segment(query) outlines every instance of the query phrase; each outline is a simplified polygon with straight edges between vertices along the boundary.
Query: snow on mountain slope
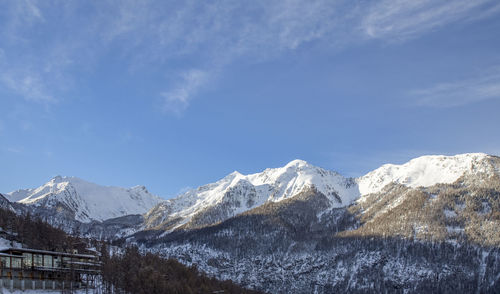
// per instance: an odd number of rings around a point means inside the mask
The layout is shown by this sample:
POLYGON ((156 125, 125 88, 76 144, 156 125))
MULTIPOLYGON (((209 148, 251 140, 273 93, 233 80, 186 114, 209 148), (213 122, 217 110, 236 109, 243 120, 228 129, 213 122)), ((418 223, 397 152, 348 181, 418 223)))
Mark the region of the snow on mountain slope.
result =
POLYGON ((274 201, 279 201, 299 193, 303 190, 305 186, 314 186, 319 191, 327 196, 334 202, 338 202, 336 206, 344 206, 350 203, 357 198, 358 194, 354 182, 350 179, 344 177, 338 173, 326 170, 312 165, 302 160, 293 160, 284 167, 272 169, 267 169, 261 173, 252 174, 247 176, 248 181, 257 187, 272 187, 272 192, 269 196, 269 200, 274 201), (336 199, 335 194, 339 195, 340 199, 336 199))
POLYGON ((235 172, 214 183, 190 190, 174 199, 168 200, 160 204, 147 214, 146 218, 150 220, 149 226, 155 226, 165 222, 176 220, 176 227, 188 222, 196 215, 202 213, 211 207, 210 220, 220 221, 261 205, 268 201, 279 201, 296 195, 308 187, 314 187, 329 198, 333 207, 347 206, 360 196, 355 183, 352 179, 347 179, 337 173, 319 168, 301 160, 295 160, 280 168, 267 169, 260 173, 245 175, 235 172), (220 209, 215 212, 213 207, 224 207, 224 212, 220 209))
POLYGON ((500 158, 480 153, 472 153, 453 156, 422 156, 401 165, 387 164, 357 179, 346 178, 335 172, 316 167, 302 160, 295 160, 280 168, 271 168, 255 174, 245 175, 234 172, 216 182, 190 190, 173 199, 164 201, 148 192, 144 187, 123 188, 99 186, 74 177, 56 177, 41 187, 34 189, 19 190, 5 195, 9 201, 22 203, 30 206, 52 208, 82 222, 89 222, 93 220, 102 220, 132 214, 145 214, 145 228, 160 226, 166 228, 176 228, 188 223, 192 226, 201 226, 218 222, 259 206, 269 201, 276 202, 295 196, 305 189, 313 186, 330 200, 330 208, 347 206, 359 199, 362 201, 365 195, 381 191, 387 184, 395 183, 414 188, 421 186, 427 187, 439 183, 452 183, 465 174, 500 174, 500 158))
POLYGON ((63 208, 75 214, 75 219, 82 222, 89 222, 93 220, 97 220, 101 221, 107 219, 132 214, 142 214, 146 212, 161 201, 161 199, 149 193, 144 186, 137 186, 129 189, 117 187, 110 187, 102 186, 74 177, 65 177, 57 176, 45 184, 35 189, 20 190, 9 193, 6 195, 9 200, 18 202, 30 206, 40 206, 50 208, 63 208))
POLYGON ((304 188, 313 186, 320 192, 328 197, 333 207, 344 207, 358 200, 363 201, 364 195, 379 192, 387 185, 391 183, 401 184, 412 188, 432 186, 439 183, 445 184, 454 182, 463 175, 479 173, 488 174, 499 173, 498 158, 481 153, 471 153, 452 156, 433 155, 416 158, 402 165, 387 164, 357 179, 346 178, 337 173, 320 168, 301 160, 294 160, 283 167, 267 169, 262 172, 248 175, 243 175, 237 172, 232 173, 218 181, 186 192, 173 199, 168 200, 158 205, 146 214, 146 227, 154 227, 162 224, 166 227, 175 228, 194 220, 199 225, 221 221, 261 205, 268 201, 276 202, 299 194, 304 188))
POLYGON ((20 189, 15 191, 14 191, 7 194, 6 195, 9 201, 12 202, 17 202, 29 196, 35 189, 20 189))
POLYGON ((0 194, 0 208, 5 209, 11 210, 13 211, 14 209, 11 204, 9 200, 2 194, 0 194))
POLYGON ((440 183, 447 184, 452 183, 466 173, 471 174, 479 172, 498 172, 498 167, 493 167, 492 162, 488 161, 489 155, 482 153, 469 153, 452 156, 448 156, 438 155, 418 157, 402 165, 386 164, 379 168, 357 179, 359 190, 361 195, 380 192, 388 183, 395 183, 414 188, 419 187, 428 187, 440 183))

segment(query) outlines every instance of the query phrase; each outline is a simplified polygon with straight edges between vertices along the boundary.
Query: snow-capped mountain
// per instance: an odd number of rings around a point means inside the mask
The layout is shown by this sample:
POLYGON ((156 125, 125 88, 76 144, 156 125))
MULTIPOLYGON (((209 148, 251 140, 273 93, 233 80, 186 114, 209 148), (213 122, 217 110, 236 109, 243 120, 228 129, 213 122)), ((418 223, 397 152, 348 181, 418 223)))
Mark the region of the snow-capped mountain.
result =
POLYGON ((191 226, 200 226, 215 223, 262 205, 267 202, 278 202, 296 195, 308 188, 313 187, 330 199, 330 208, 347 206, 360 196, 355 182, 349 178, 345 178, 338 173, 319 168, 301 160, 294 160, 283 167, 266 169, 262 172, 248 175, 243 175, 236 171, 216 182, 190 190, 173 199, 165 201, 154 208, 146 215, 147 227, 156 227, 160 225, 164 228, 172 229, 191 222, 191 226))
POLYGON ((161 203, 146 214, 146 228, 174 229, 186 224, 190 227, 197 227, 219 222, 262 205, 267 202, 278 202, 296 195, 303 191, 306 187, 313 187, 330 199, 330 208, 345 207, 357 200, 363 201, 365 195, 379 192, 389 184, 400 184, 411 188, 422 187, 429 187, 439 183, 446 184, 453 183, 462 176, 467 174, 472 175, 479 173, 498 173, 499 168, 491 160, 491 156, 481 153, 471 153, 452 156, 422 156, 401 165, 387 164, 361 177, 354 179, 345 177, 335 172, 316 167, 302 160, 295 160, 280 168, 271 168, 255 174, 243 175, 238 172, 234 172, 216 182, 190 190, 173 199, 161 203))
POLYGON ((102 186, 74 177, 66 177, 56 176, 44 185, 34 189, 18 190, 5 195, 12 202, 17 202, 30 207, 38 207, 47 208, 74 215, 75 220, 86 223, 94 220, 101 221, 112 218, 133 214, 143 214, 161 201, 159 197, 150 194, 144 186, 139 186, 128 188, 102 186))
POLYGON ((452 156, 435 155, 431 156, 424 156, 413 159, 403 165, 386 164, 375 170, 357 179, 360 195, 365 195, 379 192, 387 185, 391 183, 401 184, 405 186, 413 188, 422 187, 429 187, 439 183, 444 184, 449 184, 454 182, 462 176, 466 174, 472 175, 480 173, 488 173, 493 174, 499 172, 499 167, 491 160, 492 156, 482 153, 469 153, 452 156))
POLYGON ((33 189, 24 189, 5 194, 7 199, 30 207, 55 209, 60 212, 64 212, 68 219, 74 219, 81 222, 100 221, 132 214, 145 214, 144 228, 157 228, 171 230, 184 226, 188 228, 200 227, 220 222, 269 202, 275 203, 291 198, 308 188, 313 187, 328 198, 330 204, 324 209, 330 209, 348 206, 358 200, 364 201, 366 195, 379 192, 389 184, 400 184, 411 188, 432 186, 438 183, 447 184, 452 183, 464 175, 485 174, 499 174, 500 169, 491 156, 481 153, 471 153, 452 156, 421 156, 401 165, 387 164, 359 178, 347 178, 335 172, 316 167, 302 160, 294 160, 280 168, 269 168, 259 173, 244 175, 236 171, 216 182, 192 189, 170 200, 163 200, 149 193, 145 187, 139 186, 131 188, 107 187, 87 182, 79 178, 58 176, 40 187, 33 189))
POLYGON ((70 213, 62 221, 71 220, 105 220, 83 224, 71 221, 67 230, 90 236, 114 239, 123 238, 124 244, 135 244, 144 249, 175 258, 188 265, 196 264, 201 271, 221 279, 230 279, 245 286, 274 293, 310 293, 312 288, 317 293, 367 292, 454 292, 498 293, 500 261, 500 157, 477 153, 452 156, 422 156, 400 165, 386 164, 359 178, 347 178, 335 172, 316 167, 302 160, 295 160, 283 166, 248 175, 234 172, 216 182, 190 190, 172 199, 161 201, 141 187, 129 189, 97 186, 79 179, 57 177, 41 187, 9 193, 6 197, 17 207, 52 207, 51 211, 38 214, 44 217, 55 211, 70 213), (123 216, 130 213, 145 214, 123 216))
POLYGON ((221 279, 229 279, 249 287, 273 293, 403 293, 499 293, 500 243, 500 157, 476 153, 452 156, 422 156, 401 165, 385 165, 357 179, 347 179, 335 173, 314 167, 302 161, 294 161, 282 168, 272 169, 253 175, 231 174, 217 182, 190 191, 158 206, 149 213, 158 212, 164 223, 156 228, 168 230, 162 234, 155 230, 145 230, 126 239, 146 249, 178 259, 187 265, 196 264, 200 270, 221 279))

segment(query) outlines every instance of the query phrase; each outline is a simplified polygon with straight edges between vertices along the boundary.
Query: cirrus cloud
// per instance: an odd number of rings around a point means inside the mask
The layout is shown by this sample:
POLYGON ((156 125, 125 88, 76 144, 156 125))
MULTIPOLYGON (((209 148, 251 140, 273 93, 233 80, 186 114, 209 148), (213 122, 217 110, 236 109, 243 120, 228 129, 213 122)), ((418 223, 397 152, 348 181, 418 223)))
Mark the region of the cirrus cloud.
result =
POLYGON ((443 83, 439 83, 427 88, 413 90, 409 92, 409 95, 416 100, 417 104, 421 106, 440 107, 453 107, 465 105, 491 99, 500 99, 500 68, 493 68, 474 77, 466 79, 443 83))
POLYGON ((153 97, 163 97, 163 111, 178 115, 187 109, 193 98, 201 94, 206 84, 217 80, 228 66, 237 61, 258 62, 269 60, 313 42, 320 42, 327 46, 343 48, 376 39, 381 39, 389 42, 414 38, 453 23, 472 21, 499 14, 500 4, 491 0, 466 1, 388 0, 367 3, 342 0, 332 1, 321 0, 305 1, 294 0, 276 1, 197 1, 191 0, 174 2, 154 1, 104 1, 92 2, 70 1, 35 1, 25 0, 1 2, 0 10, 0 37, 4 41, 0 53, 0 86, 26 100, 41 103, 53 103, 63 99, 67 90, 84 81, 79 78, 83 73, 93 73, 103 58, 111 54, 133 73, 143 74, 153 71, 161 75, 180 77, 178 83, 165 83, 171 85, 156 93, 149 93, 153 97))

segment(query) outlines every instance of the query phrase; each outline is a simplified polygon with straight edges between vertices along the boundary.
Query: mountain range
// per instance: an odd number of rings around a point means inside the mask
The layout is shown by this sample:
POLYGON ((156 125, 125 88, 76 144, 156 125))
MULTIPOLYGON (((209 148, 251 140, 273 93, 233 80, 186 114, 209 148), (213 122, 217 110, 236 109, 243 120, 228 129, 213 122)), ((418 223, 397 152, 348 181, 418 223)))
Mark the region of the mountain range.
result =
POLYGON ((255 174, 245 175, 234 172, 218 181, 185 192, 167 201, 149 193, 145 187, 122 188, 99 186, 74 177, 55 177, 39 188, 20 190, 4 194, 7 201, 0 199, 0 205, 35 214, 71 232, 98 238, 112 239, 117 244, 135 244, 146 250, 158 252, 167 257, 173 257, 188 265, 196 264, 203 271, 222 279, 230 279, 247 287, 277 293, 296 293, 365 292, 382 290, 421 291, 428 290, 442 292, 462 290, 493 292, 500 288, 500 165, 500 158, 482 153, 471 153, 452 156, 422 156, 401 165, 386 164, 358 178, 344 177, 338 173, 314 166, 302 160, 295 160, 279 168, 271 168, 255 174), (449 287, 449 282, 458 277, 461 281, 449 287))
POLYGON ((6 198, 12 202, 16 202, 30 207, 40 207, 53 209, 73 216, 75 220, 82 222, 99 221, 131 214, 142 214, 146 212, 161 201, 160 197, 150 194, 144 186, 137 186, 130 188, 110 187, 94 184, 75 177, 65 177, 57 176, 38 188, 32 189, 22 189, 5 194, 6 198))

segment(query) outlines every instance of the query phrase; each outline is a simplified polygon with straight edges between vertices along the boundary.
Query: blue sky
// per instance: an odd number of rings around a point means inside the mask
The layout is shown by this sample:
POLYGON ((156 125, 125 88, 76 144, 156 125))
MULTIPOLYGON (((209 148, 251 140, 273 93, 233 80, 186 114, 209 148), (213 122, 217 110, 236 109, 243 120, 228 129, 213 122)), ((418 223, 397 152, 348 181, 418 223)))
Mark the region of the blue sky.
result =
POLYGON ((121 186, 146 185, 151 192, 169 198, 187 187, 194 187, 214 181, 235 170, 251 173, 283 165, 296 158, 351 176, 359 176, 385 163, 402 163, 419 155, 476 152, 500 154, 500 3, 496 1, 419 1, 409 0, 387 1, 24 1, 0 2, 0 191, 39 186, 55 175, 77 176, 99 184, 121 186))

